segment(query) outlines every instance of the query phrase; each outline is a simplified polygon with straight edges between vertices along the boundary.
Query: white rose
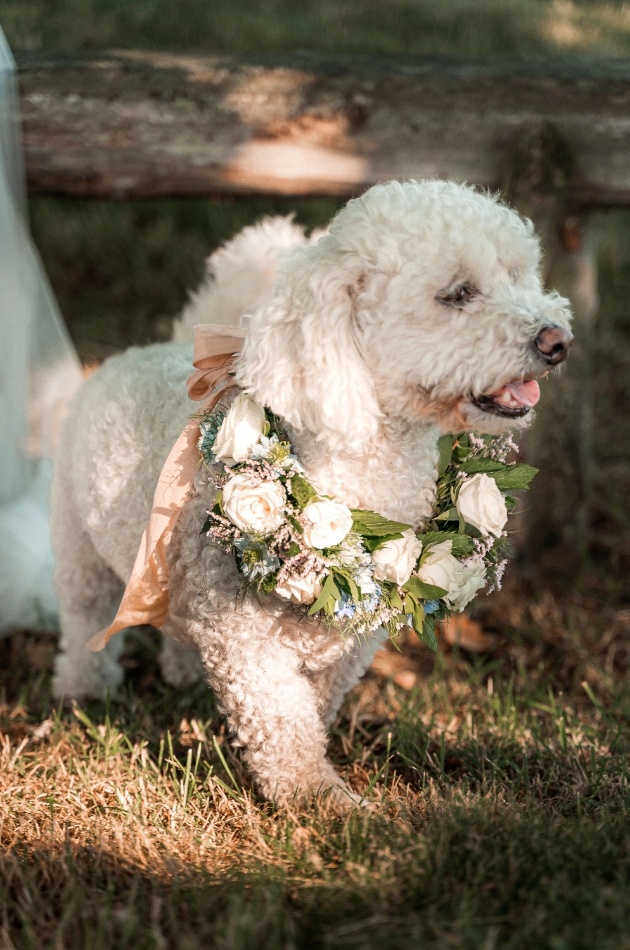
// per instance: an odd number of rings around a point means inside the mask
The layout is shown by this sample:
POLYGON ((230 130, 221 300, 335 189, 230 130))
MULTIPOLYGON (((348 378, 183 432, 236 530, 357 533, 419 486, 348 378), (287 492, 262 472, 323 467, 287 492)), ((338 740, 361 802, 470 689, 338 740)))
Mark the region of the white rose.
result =
POLYGON ((310 501, 303 510, 304 522, 304 541, 310 547, 319 549, 328 548, 340 543, 351 530, 353 522, 350 510, 343 504, 331 501, 310 501))
POLYGON ((422 544, 416 537, 413 529, 407 529, 403 534, 402 538, 390 540, 372 553, 372 560, 374 567, 374 575, 377 580, 392 582, 400 586, 408 581, 422 549, 422 544))
POLYGON ((216 458, 223 460, 229 467, 246 459, 251 453, 253 448, 258 442, 264 430, 265 422, 265 414, 263 408, 252 398, 244 393, 240 393, 234 400, 217 433, 212 450, 216 458))
POLYGON ((457 576, 458 588, 456 592, 449 592, 449 596, 445 599, 449 607, 456 612, 462 611, 468 603, 472 601, 478 591, 486 585, 486 571, 483 562, 479 561, 467 565, 459 562, 459 570, 457 576))
POLYGON ((321 592, 322 586, 320 582, 313 573, 304 577, 291 577, 274 589, 274 593, 283 598, 297 604, 309 604, 314 602, 321 592))
POLYGON ((505 500, 494 479, 483 473, 477 473, 463 482, 456 501, 456 507, 459 515, 469 524, 476 528, 485 536, 489 535, 500 536, 506 523, 508 516, 505 500))
POLYGON ((226 516, 241 530, 265 535, 271 533, 281 525, 284 519, 284 508, 286 501, 286 495, 283 487, 279 482, 271 481, 260 482, 256 477, 244 474, 236 474, 228 481, 223 490, 223 509, 226 516))
POLYGON ((434 544, 428 549, 428 553, 417 573, 418 578, 424 582, 441 588, 447 591, 446 601, 451 594, 456 594, 459 588, 458 577, 460 562, 451 554, 452 546, 452 541, 448 540, 434 544))

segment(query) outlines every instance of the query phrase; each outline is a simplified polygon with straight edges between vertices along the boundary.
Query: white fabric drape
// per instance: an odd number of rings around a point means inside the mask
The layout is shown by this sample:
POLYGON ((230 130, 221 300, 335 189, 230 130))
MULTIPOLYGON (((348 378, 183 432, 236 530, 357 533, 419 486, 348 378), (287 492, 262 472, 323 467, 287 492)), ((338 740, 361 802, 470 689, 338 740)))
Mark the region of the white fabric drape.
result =
POLYGON ((0 28, 0 633, 19 628, 44 630, 57 629, 57 609, 52 584, 53 565, 48 526, 48 498, 52 460, 60 423, 68 402, 81 380, 80 365, 66 332, 28 231, 14 63, 0 28))

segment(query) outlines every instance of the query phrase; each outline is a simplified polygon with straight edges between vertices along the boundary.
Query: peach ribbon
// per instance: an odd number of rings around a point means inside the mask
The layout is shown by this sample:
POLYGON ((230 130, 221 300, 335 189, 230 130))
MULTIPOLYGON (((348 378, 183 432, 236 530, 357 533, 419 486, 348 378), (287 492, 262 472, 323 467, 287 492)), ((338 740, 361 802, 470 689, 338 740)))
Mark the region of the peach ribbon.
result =
MULTIPOLYGON (((184 503, 190 492, 199 461, 198 442, 200 436, 199 421, 193 417, 177 440, 163 466, 155 492, 149 521, 144 531, 133 569, 119 608, 112 624, 91 638, 87 646, 94 652, 101 651, 114 634, 127 627, 146 624, 160 627, 166 619, 169 607, 167 551, 174 528, 184 503)), ((234 381, 235 363, 243 344, 243 334, 238 328, 207 324, 194 327, 194 371, 187 381, 188 393, 191 399, 202 402, 202 409, 213 409, 223 396, 238 387, 234 381)))

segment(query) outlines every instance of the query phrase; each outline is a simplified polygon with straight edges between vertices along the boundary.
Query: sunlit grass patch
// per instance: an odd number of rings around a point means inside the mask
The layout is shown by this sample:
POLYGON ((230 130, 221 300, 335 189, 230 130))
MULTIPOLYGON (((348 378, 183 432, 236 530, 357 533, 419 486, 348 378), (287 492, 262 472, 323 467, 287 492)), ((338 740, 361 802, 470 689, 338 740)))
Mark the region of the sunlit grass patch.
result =
POLYGON ((324 798, 280 811, 257 797, 205 686, 180 694, 158 680, 155 635, 138 636, 127 655, 128 681, 122 699, 60 710, 50 702, 47 654, 40 641, 23 635, 2 643, 4 705, 0 711, 0 904, 4 909, 0 945, 20 948, 199 947, 248 948, 327 947, 625 947, 630 878, 628 758, 630 705, 622 649, 628 633, 623 608, 592 609, 587 602, 525 597, 513 590, 482 616, 498 638, 494 653, 474 657, 455 650, 432 655, 413 643, 405 650, 418 669, 415 689, 406 692, 372 673, 353 694, 331 737, 331 757, 368 806, 340 816, 324 798), (29 670, 28 654, 44 669, 29 670))

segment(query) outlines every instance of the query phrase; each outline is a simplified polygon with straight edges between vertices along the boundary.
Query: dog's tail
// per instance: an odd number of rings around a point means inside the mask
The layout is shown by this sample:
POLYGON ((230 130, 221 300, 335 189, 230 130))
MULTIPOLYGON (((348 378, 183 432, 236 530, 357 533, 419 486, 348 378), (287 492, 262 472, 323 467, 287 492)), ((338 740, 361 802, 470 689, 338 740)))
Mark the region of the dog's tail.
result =
POLYGON ((194 325, 205 323, 239 326, 243 315, 270 300, 280 257, 287 250, 316 242, 325 232, 318 230, 307 237, 302 227, 294 223, 292 215, 285 217, 268 217, 253 225, 246 227, 207 259, 205 279, 196 292, 192 295, 179 320, 175 322, 173 339, 180 342, 192 341, 194 325))

